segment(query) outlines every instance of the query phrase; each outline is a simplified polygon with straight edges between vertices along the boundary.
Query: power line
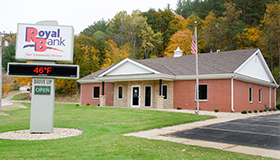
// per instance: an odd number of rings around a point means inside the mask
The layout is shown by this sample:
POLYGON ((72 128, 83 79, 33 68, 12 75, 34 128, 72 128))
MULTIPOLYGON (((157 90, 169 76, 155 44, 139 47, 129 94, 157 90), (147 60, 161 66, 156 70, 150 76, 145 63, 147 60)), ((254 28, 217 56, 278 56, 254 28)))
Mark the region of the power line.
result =
MULTIPOLYGON (((6 28, 10 33, 12 31, 3 24, 1 22, 0 24, 6 28)), ((4 31, 3 28, 2 30, 4 31)))

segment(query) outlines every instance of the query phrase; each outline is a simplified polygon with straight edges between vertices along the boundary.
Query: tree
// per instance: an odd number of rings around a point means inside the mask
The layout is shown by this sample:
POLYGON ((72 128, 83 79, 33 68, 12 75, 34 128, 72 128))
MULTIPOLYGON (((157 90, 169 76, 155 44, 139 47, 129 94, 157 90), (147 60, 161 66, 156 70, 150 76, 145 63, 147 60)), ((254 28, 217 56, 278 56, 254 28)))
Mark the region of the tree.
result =
POLYGON ((19 86, 25 86, 29 84, 32 84, 32 78, 18 77, 15 78, 16 83, 19 83, 19 86))
POLYGON ((13 77, 7 76, 7 74, 4 70, 2 73, 3 73, 2 76, 2 95, 3 95, 13 89, 15 78, 13 77))
POLYGON ((130 39, 129 32, 130 31, 129 24, 133 23, 132 22, 132 19, 130 15, 125 11, 121 11, 115 15, 113 19, 111 19, 109 26, 109 30, 110 36, 118 46, 122 46, 126 43, 129 42, 129 37, 130 39))
POLYGON ((220 40, 220 39, 217 38, 218 32, 217 23, 217 19, 213 11, 211 11, 205 19, 204 24, 205 24, 201 31, 202 33, 201 37, 202 37, 205 42, 206 46, 205 44, 204 51, 205 49, 207 53, 208 52, 211 50, 215 51, 220 48, 218 48, 218 44, 220 40))
POLYGON ((192 54, 191 53, 191 46, 193 35, 191 30, 187 29, 183 31, 177 31, 176 33, 171 36, 169 44, 165 51, 165 57, 173 57, 174 53, 174 52, 177 48, 178 47, 182 50, 184 55, 192 54))
POLYGON ((109 39, 106 43, 106 57, 108 57, 104 60, 104 64, 101 67, 101 69, 108 67, 113 64, 117 63, 126 58, 130 55, 131 50, 130 45, 131 44, 127 43, 120 48, 122 49, 119 49, 115 42, 109 39))
POLYGON ((197 23, 197 36, 198 50, 200 50, 200 52, 206 52, 204 51, 205 45, 205 41, 203 40, 202 33, 203 33, 202 30, 204 26, 204 21, 197 16, 193 14, 192 15, 188 17, 185 21, 185 23, 182 28, 185 30, 187 29, 193 32, 194 32, 195 26, 195 20, 197 23))
POLYGON ((87 26, 89 27, 85 29, 79 34, 82 35, 91 36, 89 37, 93 36, 94 33, 98 31, 103 31, 101 32, 107 33, 107 30, 109 25, 109 21, 110 20, 106 21, 103 19, 102 19, 98 21, 93 23, 94 24, 87 26))
POLYGON ((223 5, 226 7, 226 11, 224 12, 223 13, 223 17, 220 17, 220 21, 218 21, 220 24, 222 31, 226 34, 222 35, 226 37, 226 41, 230 44, 229 45, 223 46, 222 50, 233 50, 238 48, 237 37, 237 35, 243 36, 247 36, 243 34, 241 34, 245 32, 244 27, 245 29, 245 25, 240 19, 239 21, 240 14, 241 16, 242 11, 237 11, 235 8, 236 4, 235 4, 231 2, 227 3, 227 2, 223 5))
POLYGON ((4 48, 4 53, 2 55, 2 66, 7 72, 7 66, 8 62, 16 62, 15 55, 15 43, 11 42, 8 46, 4 48))
MULTIPOLYGON (((265 45, 266 50, 270 53, 271 61, 274 59, 277 61, 278 58, 278 64, 280 67, 280 11, 279 13, 280 7, 280 1, 276 1, 275 4, 267 4, 267 7, 266 12, 264 16, 264 18, 262 22, 263 32, 264 34, 261 36, 267 41, 263 41, 265 45), (272 59, 273 55, 277 55, 278 52, 278 56, 274 56, 276 57, 272 59)), ((273 62, 271 62, 272 66, 270 66, 272 70, 273 69, 275 68, 273 64, 273 62)), ((280 79, 280 77, 277 78, 280 79)))

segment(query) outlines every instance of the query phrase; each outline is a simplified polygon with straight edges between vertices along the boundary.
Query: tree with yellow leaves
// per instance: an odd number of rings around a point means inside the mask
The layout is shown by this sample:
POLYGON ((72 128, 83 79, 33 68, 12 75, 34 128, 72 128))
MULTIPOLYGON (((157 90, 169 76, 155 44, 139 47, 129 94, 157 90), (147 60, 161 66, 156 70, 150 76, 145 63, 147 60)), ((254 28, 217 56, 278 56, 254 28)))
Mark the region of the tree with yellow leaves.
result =
MULTIPOLYGON (((267 8, 261 26, 263 29, 261 37, 262 41, 262 45, 270 60, 270 65, 271 69, 275 69, 277 65, 280 69, 280 11, 279 13, 280 7, 280 0, 278 1, 277 1, 273 4, 267 4, 267 8)), ((279 82, 280 80, 280 72, 278 76, 279 82)))
POLYGON ((171 36, 169 44, 165 51, 165 57, 173 57, 174 53, 177 47, 181 47, 180 48, 183 52, 184 56, 185 55, 191 54, 191 45, 193 36, 192 32, 188 29, 181 31, 177 31, 176 33, 171 36))

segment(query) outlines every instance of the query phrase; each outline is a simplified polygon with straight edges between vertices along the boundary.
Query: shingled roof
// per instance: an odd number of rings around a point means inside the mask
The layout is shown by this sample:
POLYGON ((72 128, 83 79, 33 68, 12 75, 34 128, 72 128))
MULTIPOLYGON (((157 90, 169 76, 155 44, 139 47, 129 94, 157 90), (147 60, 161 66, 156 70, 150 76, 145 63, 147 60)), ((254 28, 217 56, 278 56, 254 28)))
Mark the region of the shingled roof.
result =
MULTIPOLYGON (((199 74, 219 74, 232 73, 239 67, 254 53, 259 49, 248 49, 246 50, 240 50, 220 52, 210 53, 198 54, 199 74)), ((148 67, 159 72, 163 74, 176 76, 181 75, 195 75, 195 55, 185 55, 187 56, 175 57, 158 58, 152 59, 143 59, 141 60, 129 59, 148 67)), ((91 74, 80 79, 81 80, 92 80, 116 65, 115 63, 114 65, 108 67, 91 74)))

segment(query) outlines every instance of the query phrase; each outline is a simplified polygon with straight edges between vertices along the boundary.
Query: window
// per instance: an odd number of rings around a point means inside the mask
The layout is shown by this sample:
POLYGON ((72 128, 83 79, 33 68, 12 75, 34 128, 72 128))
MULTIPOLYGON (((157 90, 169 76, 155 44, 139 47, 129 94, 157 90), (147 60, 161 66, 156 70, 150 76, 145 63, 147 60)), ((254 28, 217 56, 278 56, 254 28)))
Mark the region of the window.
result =
POLYGON ((93 98, 99 98, 100 92, 100 87, 98 86, 94 86, 93 89, 93 98))
POLYGON ((123 90, 123 86, 119 86, 118 89, 118 99, 122 99, 123 90))
POLYGON ((249 102, 253 102, 253 88, 251 87, 249 87, 249 102))
POLYGON ((167 85, 163 85, 162 88, 164 99, 167 99, 167 85))
MULTIPOLYGON (((202 84, 200 85, 199 86, 199 100, 207 100, 208 98, 208 90, 207 92, 208 88, 207 84, 202 84)), ((196 98, 195 99, 197 100, 197 96, 196 91, 195 89, 195 96, 196 98)))
POLYGON ((262 101, 262 89, 259 89, 259 103, 263 102, 262 101))
POLYGON ((151 105, 151 86, 145 86, 145 106, 150 107, 151 105))

